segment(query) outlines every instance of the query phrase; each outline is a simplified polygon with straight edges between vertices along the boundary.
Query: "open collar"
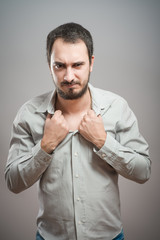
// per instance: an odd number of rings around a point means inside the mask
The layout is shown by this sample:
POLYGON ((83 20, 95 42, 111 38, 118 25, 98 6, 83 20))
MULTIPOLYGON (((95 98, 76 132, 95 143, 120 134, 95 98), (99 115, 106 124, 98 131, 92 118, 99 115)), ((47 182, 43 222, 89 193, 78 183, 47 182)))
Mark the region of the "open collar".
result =
POLYGON ((40 104, 36 110, 36 112, 41 113, 45 113, 47 112, 51 114, 54 114, 55 110, 56 93, 56 92, 54 89, 52 92, 47 93, 47 94, 46 98, 45 96, 43 102, 40 104))
POLYGON ((105 98, 103 93, 98 90, 98 89, 94 87, 89 83, 89 89, 91 94, 92 102, 92 108, 96 114, 97 115, 104 115, 107 110, 108 110, 111 105, 110 101, 106 101, 106 96, 105 98))
MULTIPOLYGON (((110 101, 107 101, 106 103, 106 97, 104 100, 104 95, 89 83, 90 84, 88 84, 91 95, 92 105, 92 109, 95 111, 96 115, 102 114, 100 115, 102 115, 107 111, 111 104, 110 105, 110 101)), ((46 113, 47 112, 51 114, 54 114, 55 110, 56 94, 56 90, 53 91, 48 93, 46 97, 45 97, 43 102, 40 104, 36 110, 36 112, 46 113)))

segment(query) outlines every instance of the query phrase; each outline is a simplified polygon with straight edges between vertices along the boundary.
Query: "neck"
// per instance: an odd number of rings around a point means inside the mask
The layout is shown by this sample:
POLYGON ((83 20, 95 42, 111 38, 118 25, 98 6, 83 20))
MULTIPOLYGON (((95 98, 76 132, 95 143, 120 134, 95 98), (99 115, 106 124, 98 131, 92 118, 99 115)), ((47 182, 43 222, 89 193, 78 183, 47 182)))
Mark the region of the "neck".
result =
POLYGON ((86 93, 80 98, 73 100, 67 100, 62 98, 61 96, 57 95, 56 106, 56 110, 60 110, 64 113, 67 114, 74 114, 79 113, 83 111, 87 110, 91 108, 91 97, 89 89, 87 89, 86 93))

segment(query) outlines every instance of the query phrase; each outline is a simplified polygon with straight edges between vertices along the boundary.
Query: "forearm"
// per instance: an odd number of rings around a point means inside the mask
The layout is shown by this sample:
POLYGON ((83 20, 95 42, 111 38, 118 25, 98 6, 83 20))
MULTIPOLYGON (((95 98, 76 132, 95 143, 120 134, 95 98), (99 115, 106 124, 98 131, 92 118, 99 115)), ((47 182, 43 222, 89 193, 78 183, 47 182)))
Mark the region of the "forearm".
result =
POLYGON ((6 167, 5 176, 8 187, 12 192, 17 193, 18 193, 28 188, 34 184, 40 177, 47 168, 49 165, 52 158, 52 156, 44 152, 40 147, 40 143, 38 143, 32 150, 32 152, 24 154, 20 156, 17 156, 17 159, 11 160, 10 158, 9 162, 6 167))

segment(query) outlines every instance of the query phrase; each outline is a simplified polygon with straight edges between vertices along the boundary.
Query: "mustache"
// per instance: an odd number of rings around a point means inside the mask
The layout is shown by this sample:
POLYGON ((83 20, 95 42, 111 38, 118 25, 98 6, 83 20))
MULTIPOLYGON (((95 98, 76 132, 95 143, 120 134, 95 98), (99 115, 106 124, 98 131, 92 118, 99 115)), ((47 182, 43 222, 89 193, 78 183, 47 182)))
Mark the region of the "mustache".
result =
POLYGON ((80 82, 78 81, 73 80, 69 82, 67 80, 63 80, 65 81, 61 82, 61 86, 67 86, 71 85, 76 84, 80 85, 80 82))

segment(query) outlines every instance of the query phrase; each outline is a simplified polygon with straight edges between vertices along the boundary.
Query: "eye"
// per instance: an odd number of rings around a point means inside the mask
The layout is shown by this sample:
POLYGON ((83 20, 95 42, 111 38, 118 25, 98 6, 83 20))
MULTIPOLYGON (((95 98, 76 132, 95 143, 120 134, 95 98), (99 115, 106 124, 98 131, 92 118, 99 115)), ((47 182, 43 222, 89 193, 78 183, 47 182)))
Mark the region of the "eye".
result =
POLYGON ((60 63, 55 63, 54 66, 54 68, 58 70, 64 68, 64 64, 60 63))
POLYGON ((79 68, 85 63, 81 62, 76 62, 78 63, 74 63, 73 66, 73 67, 78 68, 79 68))

